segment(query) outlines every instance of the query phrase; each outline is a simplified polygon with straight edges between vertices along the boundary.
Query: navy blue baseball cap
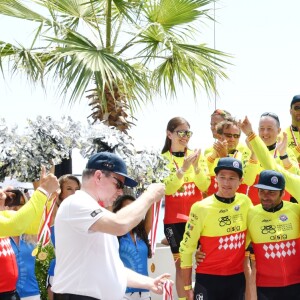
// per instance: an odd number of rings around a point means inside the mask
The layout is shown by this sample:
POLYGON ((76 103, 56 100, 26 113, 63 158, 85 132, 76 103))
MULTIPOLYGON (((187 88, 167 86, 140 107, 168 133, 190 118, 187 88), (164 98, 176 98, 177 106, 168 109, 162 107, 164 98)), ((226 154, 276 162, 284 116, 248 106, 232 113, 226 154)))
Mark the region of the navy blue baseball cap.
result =
POLYGON ((125 177, 124 185, 126 186, 133 187, 137 186, 137 182, 127 175, 127 168, 125 162, 117 155, 113 153, 107 152, 98 152, 100 153, 93 154, 89 159, 86 166, 87 169, 92 169, 108 171, 118 174, 125 177))
POLYGON ((234 171, 238 173, 241 178, 243 175, 242 165, 241 161, 232 157, 223 157, 225 158, 220 158, 217 165, 214 169, 216 175, 222 169, 230 170, 234 171))
POLYGON ((253 186, 260 189, 269 190, 284 190, 285 188, 285 180, 282 174, 276 171, 272 170, 265 170, 260 173, 259 178, 258 184, 257 184, 253 186))
POLYGON ((292 100, 290 106, 292 109, 292 105, 298 102, 300 102, 300 95, 295 95, 292 100))

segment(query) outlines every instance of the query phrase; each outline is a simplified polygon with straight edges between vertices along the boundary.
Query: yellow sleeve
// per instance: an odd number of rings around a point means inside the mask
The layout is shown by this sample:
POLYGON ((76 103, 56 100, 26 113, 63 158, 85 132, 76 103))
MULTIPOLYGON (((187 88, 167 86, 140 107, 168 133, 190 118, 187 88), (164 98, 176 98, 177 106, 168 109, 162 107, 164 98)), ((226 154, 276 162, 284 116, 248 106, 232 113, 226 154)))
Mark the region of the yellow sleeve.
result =
POLYGON ((286 189, 295 199, 300 200, 300 189, 298 188, 300 184, 300 176, 291 173, 285 169, 280 165, 276 163, 275 159, 270 155, 269 151, 264 143, 259 136, 253 134, 248 137, 250 143, 260 163, 264 169, 269 170, 275 170, 283 174, 285 178, 286 184, 286 189))
POLYGON ((200 204, 202 202, 197 202, 192 205, 190 212, 189 219, 186 224, 185 228, 185 232, 181 241, 179 250, 180 256, 180 262, 181 268, 190 268, 193 263, 193 254, 197 247, 200 236, 203 226, 203 216, 201 216, 201 212, 203 209, 200 204))
POLYGON ((300 171, 298 161, 292 149, 289 148, 288 147, 286 152, 288 156, 289 162, 290 160, 290 165, 287 167, 284 166, 282 160, 281 161, 279 157, 276 158, 276 162, 283 166, 283 167, 291 173, 295 174, 300 175, 300 171))
POLYGON ((206 157, 207 166, 209 171, 210 176, 215 176, 214 168, 216 167, 219 160, 219 158, 217 158, 213 159, 210 154, 212 153, 208 153, 206 157))
POLYGON ((17 212, 13 211, 0 211, 0 237, 14 236, 18 236, 24 233, 32 234, 36 234, 38 230, 44 208, 47 198, 44 194, 37 190, 33 194, 29 201, 19 210, 17 212))
MULTIPOLYGON (((165 191, 166 195, 171 195, 175 193, 184 183, 184 177, 180 179, 177 177, 176 172, 177 170, 174 164, 171 160, 171 157, 169 152, 167 152, 162 155, 169 160, 169 164, 166 166, 169 168, 170 172, 169 176, 165 178, 164 177, 165 188, 166 186, 165 191)), ((180 167, 182 164, 181 162, 180 167)))

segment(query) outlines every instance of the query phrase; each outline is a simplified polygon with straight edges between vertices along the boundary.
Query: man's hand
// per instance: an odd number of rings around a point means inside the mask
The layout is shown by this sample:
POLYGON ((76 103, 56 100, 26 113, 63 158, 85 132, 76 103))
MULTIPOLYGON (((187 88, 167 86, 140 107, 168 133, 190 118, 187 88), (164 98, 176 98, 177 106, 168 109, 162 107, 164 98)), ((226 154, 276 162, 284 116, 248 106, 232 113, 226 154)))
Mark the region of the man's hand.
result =
POLYGON ((45 166, 42 166, 41 168, 40 181, 40 187, 47 191, 50 195, 51 194, 55 192, 60 188, 59 183, 57 177, 52 173, 50 172, 47 176, 45 166))
POLYGON ((157 202, 160 201, 165 194, 165 184, 161 183, 153 183, 149 185, 149 186, 145 192, 148 193, 152 195, 153 202, 157 202))
POLYGON ((165 273, 153 279, 153 281, 152 285, 149 286, 149 291, 150 289, 153 293, 161 295, 163 294, 163 287, 165 283, 166 280, 169 280, 171 285, 173 286, 174 282, 173 281, 168 278, 170 278, 170 274, 165 273))
POLYGON ((280 155, 282 156, 286 154, 287 146, 287 133, 285 132, 283 132, 283 136, 282 137, 278 137, 278 141, 276 146, 277 150, 278 148, 279 154, 280 155))
POLYGON ((228 154, 228 147, 227 142, 226 140, 222 141, 219 140, 214 143, 213 147, 216 152, 218 157, 223 158, 221 157, 226 157, 228 154))
POLYGON ((196 249, 195 256, 196 264, 197 266, 202 262, 204 261, 206 255, 205 253, 201 251, 201 246, 200 244, 197 250, 196 249))
POLYGON ((240 120, 238 123, 238 125, 239 127, 246 136, 251 135, 249 134, 253 133, 252 126, 249 120, 248 119, 247 115, 243 121, 240 120))

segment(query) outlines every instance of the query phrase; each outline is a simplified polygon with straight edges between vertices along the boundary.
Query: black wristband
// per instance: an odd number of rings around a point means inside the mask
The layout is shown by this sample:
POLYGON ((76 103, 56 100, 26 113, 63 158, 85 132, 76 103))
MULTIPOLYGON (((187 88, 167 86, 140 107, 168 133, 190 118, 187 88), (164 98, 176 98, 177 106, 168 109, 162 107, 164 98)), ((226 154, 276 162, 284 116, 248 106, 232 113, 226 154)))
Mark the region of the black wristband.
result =
POLYGON ((286 154, 282 156, 279 156, 280 160, 284 160, 284 159, 288 158, 288 154, 286 154))

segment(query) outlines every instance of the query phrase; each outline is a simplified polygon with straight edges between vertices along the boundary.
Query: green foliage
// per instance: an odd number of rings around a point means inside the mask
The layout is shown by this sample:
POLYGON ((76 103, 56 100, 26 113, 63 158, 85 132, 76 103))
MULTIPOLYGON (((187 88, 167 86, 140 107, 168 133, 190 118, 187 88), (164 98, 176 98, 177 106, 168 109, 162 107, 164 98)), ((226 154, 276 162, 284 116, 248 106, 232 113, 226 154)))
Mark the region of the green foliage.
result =
POLYGON ((39 260, 37 256, 36 263, 36 272, 37 282, 38 280, 41 296, 41 300, 47 300, 48 298, 47 292, 46 285, 47 276, 50 262, 55 256, 54 252, 54 248, 52 244, 50 242, 44 249, 43 247, 43 252, 47 252, 47 258, 44 260, 39 260))
POLYGON ((55 80, 63 98, 67 96, 70 103, 81 99, 91 84, 95 84, 95 91, 100 105, 107 109, 106 90, 119 90, 126 99, 131 109, 135 109, 147 100, 151 100, 163 93, 167 96, 176 96, 176 89, 186 86, 193 89, 195 97, 201 89, 206 91, 208 95, 216 91, 215 79, 226 79, 225 68, 227 63, 224 59, 229 57, 226 53, 207 47, 200 34, 201 26, 205 20, 212 21, 211 12, 215 0, 147 0, 143 1, 113 0, 11 0, 0 0, 0 14, 31 21, 37 27, 34 38, 29 45, 24 46, 19 43, 15 45, 0 41, 0 69, 4 69, 3 62, 9 61, 11 70, 23 72, 34 82, 44 82, 49 77, 55 80))

